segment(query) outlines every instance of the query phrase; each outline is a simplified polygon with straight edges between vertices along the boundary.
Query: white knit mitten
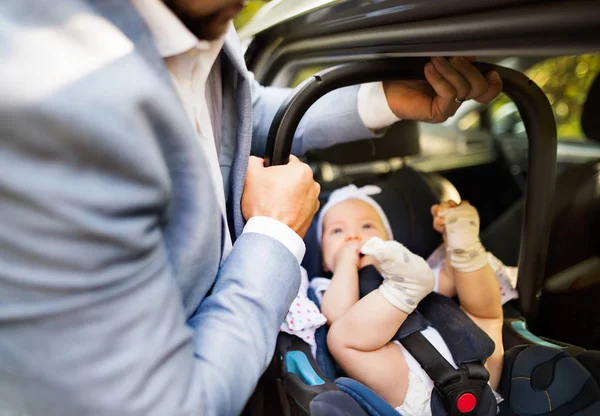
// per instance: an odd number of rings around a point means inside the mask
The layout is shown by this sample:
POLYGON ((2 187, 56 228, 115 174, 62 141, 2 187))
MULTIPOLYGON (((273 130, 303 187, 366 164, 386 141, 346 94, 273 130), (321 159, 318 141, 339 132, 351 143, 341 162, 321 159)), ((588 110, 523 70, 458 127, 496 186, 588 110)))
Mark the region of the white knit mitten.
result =
POLYGON ((447 244, 447 250, 452 267, 456 270, 462 272, 470 272, 480 269, 486 265, 488 261, 485 249, 480 241, 479 234, 480 219, 477 210, 471 205, 467 203, 463 203, 457 207, 441 209, 437 215, 445 217, 445 224, 447 244))
POLYGON ((384 281, 379 288, 382 295, 394 306, 408 314, 412 312, 421 300, 433 290, 435 283, 435 276, 424 259, 414 254, 397 241, 384 241, 377 237, 371 237, 360 250, 363 254, 373 256, 379 264, 384 276, 384 281))

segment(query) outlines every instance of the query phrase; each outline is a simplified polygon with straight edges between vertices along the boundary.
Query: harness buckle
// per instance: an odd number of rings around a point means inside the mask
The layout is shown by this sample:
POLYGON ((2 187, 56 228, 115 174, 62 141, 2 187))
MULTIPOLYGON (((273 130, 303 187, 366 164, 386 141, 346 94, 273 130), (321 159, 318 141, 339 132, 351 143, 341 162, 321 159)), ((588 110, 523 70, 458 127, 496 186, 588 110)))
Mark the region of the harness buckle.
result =
POLYGON ((444 402, 444 406, 451 416, 469 414, 475 410, 480 402, 481 395, 486 387, 489 378, 489 374, 483 365, 479 363, 468 363, 462 365, 449 377, 440 383, 434 383, 435 387, 438 391, 444 402))

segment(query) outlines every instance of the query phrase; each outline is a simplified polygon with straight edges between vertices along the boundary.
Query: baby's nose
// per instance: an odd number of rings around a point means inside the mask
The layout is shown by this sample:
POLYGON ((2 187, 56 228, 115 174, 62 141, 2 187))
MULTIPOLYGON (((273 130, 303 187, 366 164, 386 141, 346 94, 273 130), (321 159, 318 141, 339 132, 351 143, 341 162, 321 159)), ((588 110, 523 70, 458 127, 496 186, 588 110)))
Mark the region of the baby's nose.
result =
POLYGON ((351 234, 346 235, 345 240, 345 242, 355 241, 359 241, 361 238, 358 234, 354 233, 349 233, 351 234))

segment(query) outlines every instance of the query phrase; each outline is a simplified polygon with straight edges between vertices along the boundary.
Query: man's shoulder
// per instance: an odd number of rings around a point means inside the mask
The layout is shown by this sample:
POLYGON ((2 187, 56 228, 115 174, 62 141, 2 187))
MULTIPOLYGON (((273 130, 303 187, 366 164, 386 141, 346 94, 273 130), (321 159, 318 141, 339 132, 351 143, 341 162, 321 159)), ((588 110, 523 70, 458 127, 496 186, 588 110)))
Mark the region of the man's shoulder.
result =
MULTIPOLYGON (((113 11, 89 7, 91 2, 78 0, 62 0, 58 2, 37 1, 29 2, 0 2, 0 59, 3 63, 0 67, 0 111, 4 116, 17 114, 36 119, 61 119, 71 125, 88 126, 103 126, 109 118, 114 127, 123 123, 131 125, 133 119, 150 121, 151 117, 141 117, 150 110, 163 114, 162 119, 174 124, 186 119, 170 83, 163 62, 148 43, 149 36, 134 10, 126 10, 127 16, 111 16, 113 11)), ((116 3, 109 1, 102 1, 97 4, 116 3)))
POLYGON ((134 51, 134 43, 108 20, 89 8, 84 1, 44 2, 38 1, 34 3, 10 1, 0 5, 0 43, 4 45, 0 50, 0 58, 4 64, 0 68, 0 86, 2 101, 8 101, 12 104, 29 103, 50 96, 60 89, 68 88, 134 51))
POLYGON ((36 158, 42 153, 74 166, 103 169, 115 172, 130 172, 135 168, 152 177, 152 183, 160 183, 157 188, 168 189, 164 147, 160 142, 164 136, 175 142, 187 143, 190 132, 181 127, 188 122, 175 93, 166 79, 148 63, 147 55, 142 56, 136 45, 114 22, 119 19, 108 19, 84 1, 70 0, 51 2, 35 0, 31 2, 8 1, 0 3, 0 83, 0 134, 15 149, 15 158, 21 165, 39 163, 36 158))

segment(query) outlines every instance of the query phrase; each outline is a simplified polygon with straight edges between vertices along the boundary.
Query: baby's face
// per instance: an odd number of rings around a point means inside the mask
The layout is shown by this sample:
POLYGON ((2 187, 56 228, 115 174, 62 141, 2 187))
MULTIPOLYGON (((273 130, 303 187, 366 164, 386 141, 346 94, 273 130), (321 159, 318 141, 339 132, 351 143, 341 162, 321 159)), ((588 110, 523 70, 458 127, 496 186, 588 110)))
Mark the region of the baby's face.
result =
MULTIPOLYGON (((322 252, 323 264, 325 271, 335 271, 335 259, 338 251, 348 243, 358 242, 361 246, 372 237, 376 236, 385 240, 390 239, 381 219, 377 212, 370 204, 358 199, 349 199, 335 205, 327 211, 323 220, 322 241, 321 248, 322 252)), ((373 262, 368 255, 361 259, 360 268, 373 262)))

